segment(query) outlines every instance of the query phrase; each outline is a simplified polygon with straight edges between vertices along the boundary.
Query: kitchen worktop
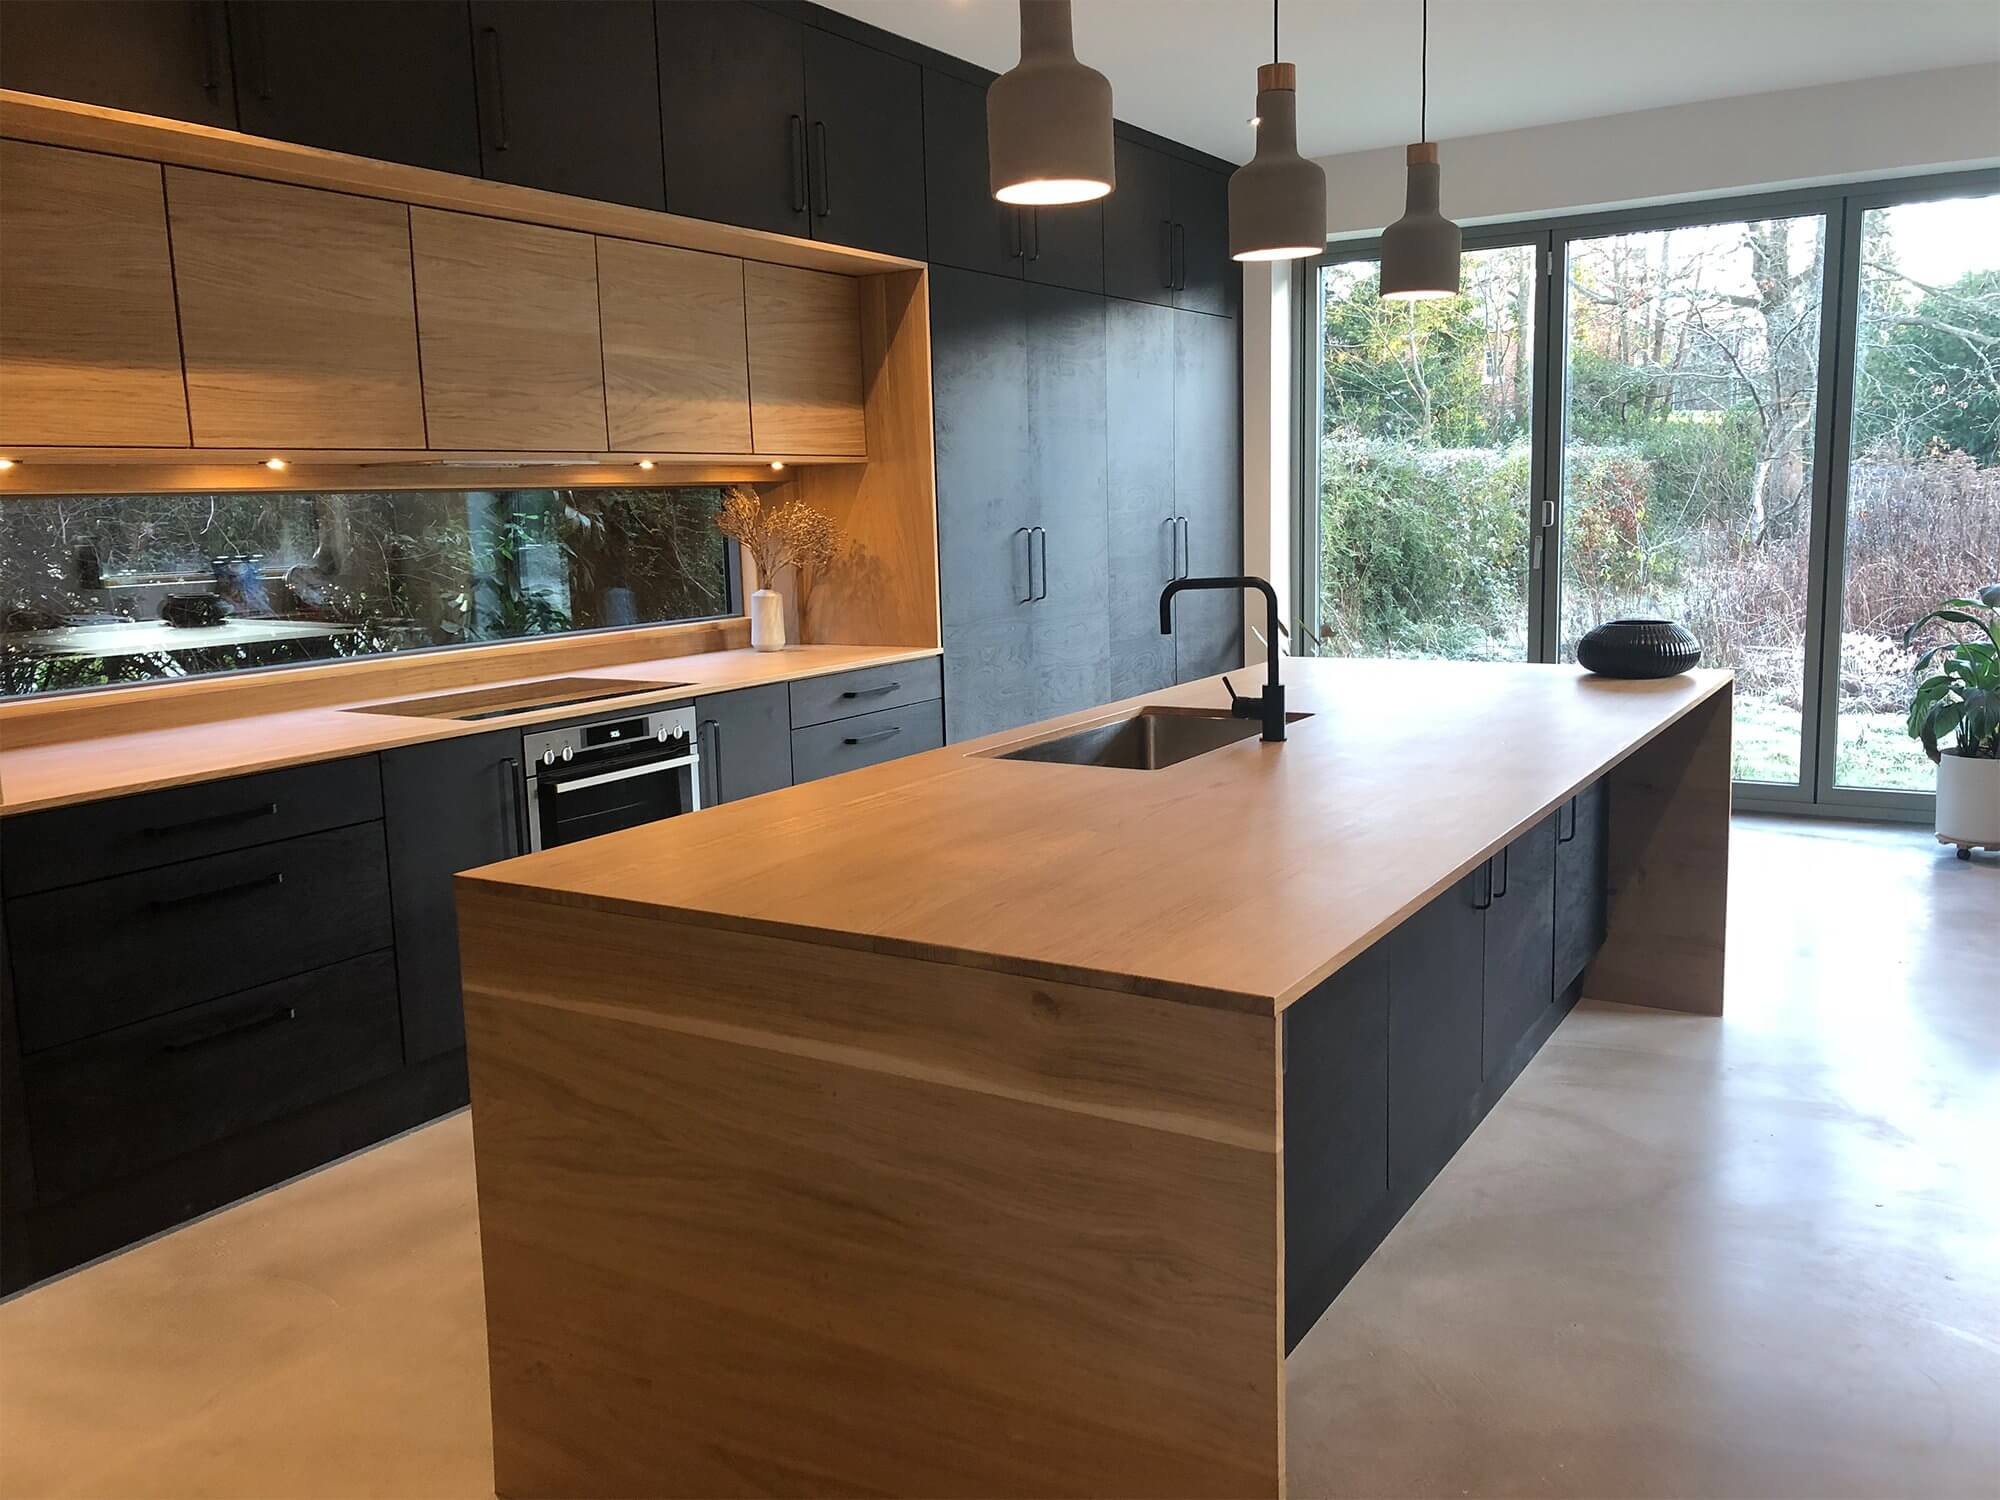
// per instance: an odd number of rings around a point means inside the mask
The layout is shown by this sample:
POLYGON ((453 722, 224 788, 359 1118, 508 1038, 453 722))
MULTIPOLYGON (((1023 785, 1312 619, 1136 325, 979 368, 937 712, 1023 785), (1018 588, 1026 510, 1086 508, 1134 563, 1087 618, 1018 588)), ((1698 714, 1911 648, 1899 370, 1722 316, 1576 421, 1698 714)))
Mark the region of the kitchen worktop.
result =
MULTIPOLYGON (((507 728, 522 727, 875 665, 937 656, 935 648, 840 646, 794 646, 781 651, 726 650, 522 675, 520 683, 564 675, 685 685, 604 701, 554 706, 470 722, 353 711, 413 694, 376 692, 345 703, 12 748, 5 743, 6 725, 0 721, 0 813, 13 814, 507 728)), ((481 688, 499 688, 506 683, 481 682, 481 688)))
MULTIPOLYGON (((663 822, 474 872, 460 881, 542 900, 914 956, 1251 1011, 1284 1007, 1612 765, 1731 684, 1716 670, 1651 682, 1614 682, 1561 666, 1285 659, 1289 708, 1304 713, 1281 746, 1247 740, 1155 772, 998 759, 992 753, 1129 712, 1141 703, 1225 706, 1222 677, 716 809, 697 819, 663 822)), ((1237 676, 1246 691, 1261 669, 1237 676)))

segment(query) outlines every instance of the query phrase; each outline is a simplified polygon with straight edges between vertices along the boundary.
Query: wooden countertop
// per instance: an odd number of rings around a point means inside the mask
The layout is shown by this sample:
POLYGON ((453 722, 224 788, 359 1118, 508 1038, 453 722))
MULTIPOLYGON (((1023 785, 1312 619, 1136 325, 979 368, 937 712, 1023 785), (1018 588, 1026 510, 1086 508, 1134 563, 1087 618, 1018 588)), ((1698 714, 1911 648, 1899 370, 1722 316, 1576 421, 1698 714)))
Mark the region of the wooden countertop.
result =
MULTIPOLYGON (((406 745, 584 716, 611 705, 572 704, 469 722, 351 711, 356 708, 424 694, 400 692, 358 697, 355 702, 12 749, 0 743, 0 813, 14 814, 406 745)), ((866 666, 937 656, 936 648, 832 646, 799 646, 776 652, 729 650, 606 665, 544 671, 510 680, 526 682, 558 675, 687 684, 615 700, 618 708, 682 700, 695 695, 799 679, 866 666)))
MULTIPOLYGON (((1286 1006, 1568 797, 1730 683, 1729 673, 1708 670, 1654 682, 1611 682, 1566 666, 1285 659, 1289 709, 1306 712, 1280 747, 1249 740, 1156 772, 994 759, 990 752, 1157 703, 1222 706, 1228 699, 1220 677, 1107 707, 485 868, 461 881, 536 899, 902 954, 1256 1012, 1286 1006)), ((1253 668, 1234 676, 1247 691, 1262 675, 1253 668)))

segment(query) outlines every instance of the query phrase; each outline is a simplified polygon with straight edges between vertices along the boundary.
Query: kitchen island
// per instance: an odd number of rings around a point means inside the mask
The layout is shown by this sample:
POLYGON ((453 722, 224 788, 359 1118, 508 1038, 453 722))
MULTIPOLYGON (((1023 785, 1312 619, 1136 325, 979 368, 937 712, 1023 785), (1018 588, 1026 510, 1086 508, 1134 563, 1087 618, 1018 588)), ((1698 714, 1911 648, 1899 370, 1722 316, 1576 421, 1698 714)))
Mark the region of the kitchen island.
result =
MULTIPOLYGON (((1155 770, 1037 758, 1037 747, 1134 714, 1140 699, 463 875, 461 928, 493 1395, 496 1486, 502 1496, 785 1493, 1249 1495, 1284 1492, 1284 1352, 1554 1028, 1576 996, 1720 1014, 1730 789, 1730 678, 1723 672, 1618 684, 1559 667, 1286 660, 1293 723, 1285 744, 1242 739, 1155 770), (1581 979, 1562 978, 1562 850, 1592 849, 1603 892, 1581 979)), ((1145 698, 1145 705, 1214 711, 1228 702, 1220 677, 1145 698)))

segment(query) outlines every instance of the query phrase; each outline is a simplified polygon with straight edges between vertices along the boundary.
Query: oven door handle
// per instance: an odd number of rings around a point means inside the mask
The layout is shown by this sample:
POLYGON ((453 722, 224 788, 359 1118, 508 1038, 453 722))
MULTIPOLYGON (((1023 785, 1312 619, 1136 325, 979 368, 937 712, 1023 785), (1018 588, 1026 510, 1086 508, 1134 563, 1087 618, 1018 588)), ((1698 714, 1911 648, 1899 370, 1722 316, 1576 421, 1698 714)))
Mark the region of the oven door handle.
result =
POLYGON ((552 783, 554 792, 561 793, 694 766, 699 758, 693 753, 668 760, 647 762, 643 764, 552 783))

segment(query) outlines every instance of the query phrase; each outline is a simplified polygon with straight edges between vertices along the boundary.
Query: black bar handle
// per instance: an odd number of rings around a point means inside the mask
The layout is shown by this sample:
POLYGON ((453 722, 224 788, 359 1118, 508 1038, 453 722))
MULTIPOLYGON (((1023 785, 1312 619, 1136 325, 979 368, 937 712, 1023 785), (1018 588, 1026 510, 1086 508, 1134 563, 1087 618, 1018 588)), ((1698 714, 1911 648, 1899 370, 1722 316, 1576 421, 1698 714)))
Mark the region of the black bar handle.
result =
POLYGON ((1033 208, 1029 210, 1032 233, 1032 248, 1027 257, 1028 261, 1038 261, 1040 253, 1039 208, 1033 208))
POLYGON ((789 118, 791 147, 792 189, 792 209, 794 213, 806 213, 808 209, 808 191, 806 129, 803 117, 794 113, 789 118))
POLYGON ((702 786, 708 794, 704 800, 704 807, 719 804, 719 722, 713 719, 704 719, 697 723, 697 747, 707 744, 712 748, 701 753, 702 786))
POLYGON ((519 758, 508 758, 502 762, 502 771, 507 780, 513 817, 513 851, 516 858, 527 852, 525 793, 524 778, 519 758))
POLYGON ((1161 223, 1162 235, 1163 284, 1164 289, 1172 290, 1174 286, 1174 223, 1164 219, 1161 223))
POLYGON ((143 827, 142 836, 149 838, 158 838, 274 815, 279 811, 276 801, 205 816, 178 823, 143 827))
POLYGON ((1191 522, 1184 514, 1178 517, 1178 527, 1181 537, 1182 571, 1181 577, 1186 578, 1192 575, 1191 522))
POLYGON ((217 32, 215 11, 218 7, 214 0, 201 0, 194 8, 194 19, 199 66, 197 78, 199 87, 213 99, 218 98, 220 78, 218 64, 217 32))
POLYGON ((1010 222, 1010 258, 1025 259, 1025 240, 1022 221, 1029 210, 1016 207, 1009 210, 1010 222))
POLYGON ((844 699, 856 699, 882 696, 899 690, 901 686, 900 681, 893 681, 887 684, 863 689, 845 691, 840 695, 844 699))
POLYGON ((1497 890, 1493 892, 1494 899, 1504 899, 1508 893, 1510 882, 1510 865, 1511 845, 1501 851, 1500 858, 1500 876, 1497 890))
POLYGON ((1016 528, 1015 537, 1026 537, 1027 590, 1025 595, 1017 598, 1017 604, 1026 604, 1035 601, 1034 570, 1034 557, 1035 553, 1034 536, 1035 528, 1024 526, 1016 528))
POLYGON ((1173 289, 1177 291, 1186 291, 1186 245, 1185 226, 1175 222, 1173 229, 1174 258, 1177 268, 1174 272, 1173 289))
POLYGON ((1492 863, 1490 858, 1481 866, 1481 888, 1484 899, 1475 899, 1472 904, 1474 910, 1488 910, 1493 903, 1493 886, 1492 863))
POLYGON ((510 140, 505 97, 504 62, 500 33, 497 28, 489 26, 482 29, 481 37, 492 79, 493 95, 493 122, 492 145, 495 152, 503 152, 509 149, 510 140))
POLYGON ((1558 810, 1558 843, 1563 844, 1573 841, 1577 833, 1578 797, 1572 796, 1566 805, 1569 816, 1569 833, 1565 835, 1561 833, 1563 808, 1558 810))
POLYGON ((1039 546, 1042 582, 1040 592, 1034 596, 1038 601, 1048 599, 1048 534, 1045 528, 1038 525, 1031 529, 1039 540, 1039 546))
POLYGON ((296 1019, 295 1007, 281 1006, 270 1011, 219 1027, 212 1027, 164 1044, 157 1050, 163 1053, 177 1053, 197 1048, 230 1038, 239 1038, 296 1019))
POLYGON ((827 132, 824 120, 813 121, 817 162, 817 200, 814 210, 819 218, 827 218, 830 214, 830 174, 827 132))
POLYGON ((215 900, 229 898, 269 887, 281 886, 285 880, 282 872, 272 872, 267 874, 201 891, 178 896, 155 898, 146 903, 147 909, 155 911, 171 910, 215 900))
POLYGON ((901 726, 896 726, 865 735, 844 737, 843 743, 848 746, 858 746, 880 742, 898 735, 901 731, 901 726))
POLYGON ((273 97, 270 76, 265 20, 261 8, 251 7, 249 11, 250 18, 249 37, 251 56, 252 91, 259 100, 268 101, 273 97))

